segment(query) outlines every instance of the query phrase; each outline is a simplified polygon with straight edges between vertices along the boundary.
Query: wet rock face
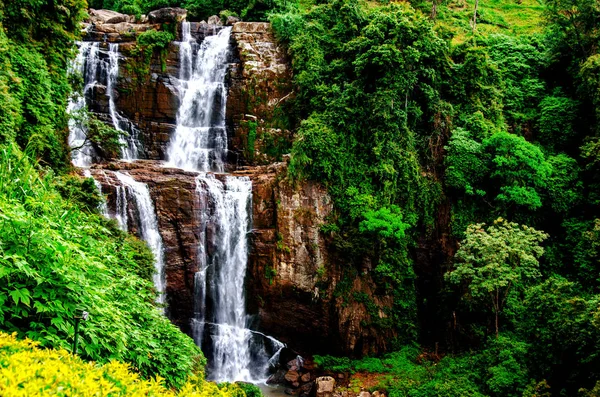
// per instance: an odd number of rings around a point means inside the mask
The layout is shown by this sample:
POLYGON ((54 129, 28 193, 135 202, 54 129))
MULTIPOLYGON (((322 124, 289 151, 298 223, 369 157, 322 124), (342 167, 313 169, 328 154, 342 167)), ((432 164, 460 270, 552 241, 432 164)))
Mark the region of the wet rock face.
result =
POLYGON ((137 20, 135 16, 123 14, 109 10, 100 10, 88 9, 89 19, 83 25, 83 36, 86 41, 98 41, 115 43, 130 42, 135 41, 137 34, 152 29, 159 29, 161 24, 152 23, 148 23, 147 19, 137 20))
MULTIPOLYGON (((94 178, 101 184, 103 194, 107 195, 109 212, 115 213, 116 203, 116 187, 120 184, 113 171, 129 173, 136 181, 147 183, 156 212, 160 232, 163 242, 166 266, 165 270, 167 283, 166 289, 167 303, 167 313, 170 319, 185 332, 190 333, 190 320, 193 310, 193 298, 194 276, 198 269, 199 223, 199 200, 195 193, 196 185, 195 181, 196 173, 186 172, 179 169, 167 168, 156 162, 148 161, 138 161, 133 163, 117 162, 95 166, 90 170, 94 178)), ((138 234, 135 222, 134 205, 129 205, 129 231, 138 234)))
POLYGON ((292 77, 285 49, 278 44, 268 23, 238 22, 232 25, 232 45, 236 62, 232 64, 230 71, 230 82, 227 106, 227 121, 230 146, 235 153, 239 164, 261 165, 281 161, 282 155, 288 153, 292 140, 291 128, 287 116, 293 95, 292 77))
POLYGON ((333 212, 333 203, 325 188, 317 182, 308 181, 293 185, 286 180, 286 164, 280 163, 265 167, 255 167, 248 171, 253 182, 253 232, 246 288, 250 313, 258 313, 260 329, 269 334, 274 335, 302 354, 311 353, 323 353, 353 355, 375 354, 385 351, 394 334, 392 330, 376 328, 371 324, 380 318, 386 317, 385 310, 380 310, 376 313, 369 312, 366 301, 358 302, 352 297, 358 294, 369 297, 377 307, 390 308, 393 303, 391 296, 379 294, 368 271, 351 279, 344 275, 344 263, 339 263, 331 242, 321 231, 321 227, 333 212))
MULTIPOLYGON (((268 23, 256 23, 238 22, 233 24, 231 48, 232 61, 228 77, 227 125, 231 164, 268 164, 281 159, 281 155, 288 151, 292 139, 285 116, 287 103, 292 96, 291 75, 284 49, 277 45, 268 23)), ((174 131, 180 100, 180 83, 178 78, 180 65, 178 42, 172 42, 165 52, 155 51, 149 60, 140 61, 136 41, 137 34, 150 29, 161 29, 160 20, 176 24, 185 14, 185 9, 167 8, 154 11, 148 15, 148 22, 135 21, 134 17, 106 10, 90 10, 91 19, 87 21, 85 40, 100 41, 105 51, 108 47, 107 42, 119 44, 119 69, 115 97, 118 111, 134 123, 140 132, 144 150, 144 158, 155 160, 165 160, 167 145, 174 131)), ((207 36, 217 34, 223 27, 219 18, 218 23, 190 22, 191 35, 200 43, 207 36)), ((108 114, 108 101, 102 85, 92 97, 90 109, 99 114, 108 114)), ((177 31, 181 40, 180 26, 177 31)))

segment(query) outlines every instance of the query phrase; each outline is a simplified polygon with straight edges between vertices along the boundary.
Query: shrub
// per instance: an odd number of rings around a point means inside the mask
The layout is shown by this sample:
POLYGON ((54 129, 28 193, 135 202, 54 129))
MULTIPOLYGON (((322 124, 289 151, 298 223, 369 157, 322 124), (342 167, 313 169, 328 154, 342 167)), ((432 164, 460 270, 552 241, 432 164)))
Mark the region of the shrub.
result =
POLYGON ((17 340, 15 334, 11 335, 0 332, 0 377, 0 394, 5 397, 43 395, 112 396, 191 396, 245 397, 243 390, 235 384, 219 388, 213 383, 207 382, 200 378, 193 378, 184 385, 178 393, 165 387, 164 379, 158 377, 147 380, 141 379, 139 375, 133 371, 130 365, 113 361, 103 365, 84 361, 63 349, 39 349, 39 343, 28 339, 21 341, 17 340))
POLYGON ((181 386, 189 375, 202 370, 204 361, 200 351, 191 339, 182 333, 155 307, 156 291, 150 279, 153 271, 152 255, 147 247, 118 229, 114 223, 94 214, 87 213, 62 198, 52 186, 53 177, 50 172, 42 179, 26 157, 14 146, 0 147, 0 329, 39 341, 45 347, 68 348, 74 334, 72 319, 76 308, 81 307, 90 312, 92 318, 81 325, 81 352, 83 358, 103 362, 115 359, 130 363, 145 377, 162 376, 168 386, 181 386))

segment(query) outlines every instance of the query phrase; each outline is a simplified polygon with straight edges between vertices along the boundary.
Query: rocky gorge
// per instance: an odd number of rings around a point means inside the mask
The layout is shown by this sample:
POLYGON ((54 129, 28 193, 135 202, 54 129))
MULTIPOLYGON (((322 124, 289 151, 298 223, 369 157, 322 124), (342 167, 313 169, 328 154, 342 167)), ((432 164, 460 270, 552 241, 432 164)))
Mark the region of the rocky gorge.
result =
MULTIPOLYGON (((295 96, 291 70, 285 48, 278 43, 268 23, 240 22, 230 19, 231 28, 225 84, 226 96, 215 101, 226 101, 224 119, 227 134, 226 173, 208 172, 223 183, 228 176, 248 178, 252 185, 248 262, 245 278, 245 299, 252 329, 279 339, 293 351, 307 357, 316 352, 357 356, 385 352, 395 335, 393 329, 382 327, 393 303, 392 296, 376 286, 370 274, 370 261, 366 257, 361 272, 349 272, 338 258, 332 235, 322 228, 337 215, 326 187, 317 181, 294 181, 287 176, 287 154, 292 144, 294 125, 288 116, 295 96)), ((107 199, 107 216, 118 217, 122 198, 133 193, 125 190, 118 174, 124 174, 147 186, 155 212, 164 255, 164 291, 167 316, 185 332, 191 334, 197 296, 196 277, 203 268, 198 250, 205 240, 208 253, 216 251, 217 226, 201 218, 202 210, 215 205, 197 184, 199 172, 166 166, 168 146, 175 132, 182 95, 180 76, 181 63, 182 22, 185 18, 185 9, 161 9, 139 19, 105 10, 90 10, 84 38, 86 42, 98 43, 101 58, 107 58, 111 49, 118 53, 118 72, 113 86, 98 79, 92 82, 85 95, 88 109, 109 125, 117 115, 132 124, 129 134, 139 141, 139 151, 134 161, 101 160, 91 165, 88 171, 98 183, 107 199), (154 49, 147 58, 136 39, 139 33, 153 29, 173 31, 177 38, 163 49, 154 49)), ((204 22, 189 22, 191 36, 199 43, 223 29, 223 23, 218 18, 204 22)), ((139 215, 134 206, 128 206, 125 215, 127 230, 141 237, 139 215)), ((302 382, 285 378, 290 385, 299 389, 302 382)))

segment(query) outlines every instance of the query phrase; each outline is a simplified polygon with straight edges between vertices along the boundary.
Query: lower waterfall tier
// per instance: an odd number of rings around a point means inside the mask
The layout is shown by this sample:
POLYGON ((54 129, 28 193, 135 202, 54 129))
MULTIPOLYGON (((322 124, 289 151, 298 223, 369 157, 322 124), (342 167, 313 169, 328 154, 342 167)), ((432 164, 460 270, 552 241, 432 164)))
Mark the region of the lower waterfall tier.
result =
MULTIPOLYGON (((343 276, 344 264, 336 263, 332 243, 320 230, 332 212, 332 202, 324 187, 315 182, 305 181, 293 186, 286 181, 287 166, 284 162, 269 166, 247 167, 231 174, 207 174, 223 184, 228 177, 247 177, 252 183, 252 226, 250 230, 248 265, 245 276, 246 306, 248 314, 246 327, 272 335, 302 354, 320 353, 343 354, 373 354, 384 351, 394 336, 392 332, 371 325, 374 319, 362 302, 344 302, 343 297, 334 293, 343 280, 349 294, 364 294, 383 308, 392 306, 392 298, 376 290, 368 271, 349 280, 343 276)), ((166 167, 160 161, 140 161, 131 162, 115 162, 95 165, 88 170, 102 188, 103 193, 107 196, 109 212, 115 210, 118 198, 117 187, 120 183, 113 171, 129 174, 134 180, 147 184, 156 212, 156 218, 164 246, 166 311, 170 319, 189 335, 193 335, 191 319, 196 317, 195 297, 197 280, 202 265, 198 250, 203 238, 215 236, 219 226, 210 222, 203 226, 198 214, 202 213, 202 203, 197 193, 197 173, 166 167)), ((140 236, 136 221, 130 222, 129 231, 140 236)), ((207 252, 217 252, 216 244, 205 244, 207 252)), ((130 214, 129 219, 136 219, 137 214, 130 214)), ((384 309, 377 316, 386 317, 384 309)), ((213 323, 213 319, 199 320, 213 323)))

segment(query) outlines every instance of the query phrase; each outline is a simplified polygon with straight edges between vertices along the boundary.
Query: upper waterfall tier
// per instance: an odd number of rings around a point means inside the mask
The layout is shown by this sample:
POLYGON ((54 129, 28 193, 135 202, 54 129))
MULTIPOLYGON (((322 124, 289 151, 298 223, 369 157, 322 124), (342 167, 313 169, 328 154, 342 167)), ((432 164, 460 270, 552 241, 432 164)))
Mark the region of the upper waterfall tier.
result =
POLYGON ((167 159, 170 166, 191 170, 223 172, 227 150, 227 136, 225 122, 226 98, 225 76, 227 71, 231 28, 222 29, 217 35, 206 37, 199 47, 191 34, 189 22, 182 22, 183 39, 180 45, 180 90, 181 104, 178 111, 176 129, 167 150, 167 159))

